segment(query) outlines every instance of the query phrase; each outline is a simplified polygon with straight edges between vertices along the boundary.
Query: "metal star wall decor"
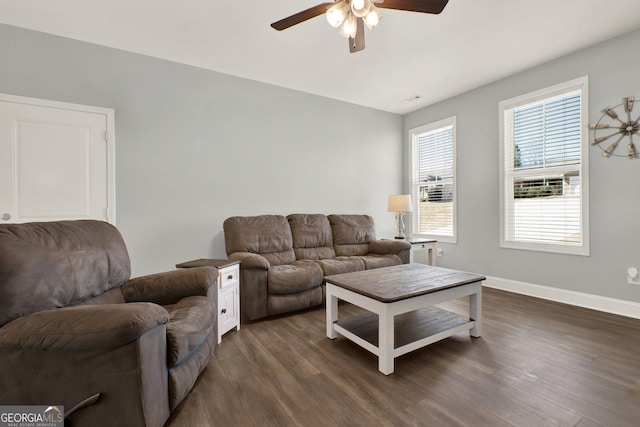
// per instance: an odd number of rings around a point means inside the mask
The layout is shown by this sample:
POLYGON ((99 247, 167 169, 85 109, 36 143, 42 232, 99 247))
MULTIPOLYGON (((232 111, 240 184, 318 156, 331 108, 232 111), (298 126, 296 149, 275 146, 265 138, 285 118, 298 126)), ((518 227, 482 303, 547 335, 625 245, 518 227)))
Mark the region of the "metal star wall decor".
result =
POLYGON ((593 130, 593 138, 590 145, 597 145, 602 151, 602 156, 606 158, 613 156, 634 159, 638 156, 633 140, 633 136, 638 134, 640 127, 640 114, 636 119, 632 119, 632 113, 635 102, 637 102, 633 96, 623 98, 623 102, 613 107, 608 107, 602 110, 602 115, 598 121, 594 124, 589 124, 589 129, 593 130), (618 146, 625 138, 628 138, 626 154, 616 154, 615 151, 618 146), (614 138, 612 143, 608 144, 611 138, 614 138))

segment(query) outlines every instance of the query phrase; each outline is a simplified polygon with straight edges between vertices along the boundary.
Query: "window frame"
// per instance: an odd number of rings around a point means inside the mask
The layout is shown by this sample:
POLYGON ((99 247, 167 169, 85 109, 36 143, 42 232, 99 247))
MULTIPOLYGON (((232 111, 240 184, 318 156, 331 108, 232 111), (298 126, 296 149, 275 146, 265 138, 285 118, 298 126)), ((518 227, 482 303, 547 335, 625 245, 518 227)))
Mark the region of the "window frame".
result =
POLYGON ((545 88, 499 102, 499 134, 500 222, 500 247, 504 248, 586 256, 590 255, 589 242, 589 173, 588 114, 588 75, 579 78, 545 88), (579 168, 580 180, 580 213, 582 244, 578 246, 560 245, 548 243, 515 241, 507 239, 507 230, 506 199, 507 195, 505 161, 506 152, 505 129, 505 115, 506 111, 537 102, 543 101, 579 90, 581 95, 580 120, 580 164, 579 168))
POLYGON ((411 224, 412 236, 435 239, 439 242, 456 244, 458 232, 457 227, 457 165, 457 116, 453 116, 408 130, 410 147, 410 161, 411 167, 409 175, 410 192, 412 196, 413 210, 411 217, 411 224), (422 134, 435 131, 450 126, 452 127, 452 149, 453 165, 452 186, 453 190, 452 205, 452 236, 419 232, 419 202, 420 204, 419 189, 420 184, 417 180, 419 175, 418 164, 418 137, 422 134))

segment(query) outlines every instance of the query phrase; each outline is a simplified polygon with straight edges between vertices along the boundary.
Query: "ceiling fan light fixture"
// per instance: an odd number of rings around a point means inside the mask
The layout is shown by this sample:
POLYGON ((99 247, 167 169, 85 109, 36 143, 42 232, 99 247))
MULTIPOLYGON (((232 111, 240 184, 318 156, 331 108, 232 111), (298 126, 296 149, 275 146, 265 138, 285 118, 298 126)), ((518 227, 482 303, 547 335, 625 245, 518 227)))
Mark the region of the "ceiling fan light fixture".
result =
POLYGON ((339 30, 340 35, 349 39, 349 53, 359 52, 365 48, 365 25, 370 30, 377 26, 382 16, 378 8, 406 11, 430 14, 440 14, 450 0, 335 0, 331 1, 325 0, 323 2, 277 21, 270 24, 276 31, 281 31, 321 15, 324 15, 330 25, 339 30))
POLYGON ((357 27, 357 22, 355 17, 353 14, 349 13, 345 20, 340 29, 340 35, 346 38, 355 38, 357 27))
POLYGON ((327 20, 332 27, 337 28, 344 22, 349 12, 349 6, 346 1, 341 1, 332 6, 327 10, 326 15, 327 20))
POLYGON ((369 12, 371 5, 371 0, 351 0, 351 9, 353 14, 357 17, 363 17, 369 12))
POLYGON ((369 30, 373 30, 373 29, 379 22, 382 17, 382 15, 377 8, 375 8, 372 3, 370 10, 369 11, 364 18, 365 25, 367 26, 369 30))

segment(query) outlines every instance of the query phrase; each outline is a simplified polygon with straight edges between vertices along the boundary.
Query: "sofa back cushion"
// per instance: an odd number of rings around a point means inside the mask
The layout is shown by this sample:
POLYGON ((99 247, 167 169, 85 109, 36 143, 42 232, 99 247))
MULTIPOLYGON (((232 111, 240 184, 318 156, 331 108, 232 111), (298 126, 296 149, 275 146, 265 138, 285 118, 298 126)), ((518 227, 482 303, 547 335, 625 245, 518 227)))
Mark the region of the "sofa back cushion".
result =
POLYGON ((337 256, 368 255, 369 243, 376 240, 375 229, 375 224, 373 218, 367 215, 329 215, 328 218, 332 228, 334 249, 337 256))
POLYGON ((119 231, 112 225, 102 221, 82 220, 16 224, 0 224, 0 326, 18 317, 35 312, 68 306, 101 294, 110 289, 118 287, 125 283, 130 277, 130 260, 125 244, 119 231))
POLYGON ((333 258, 336 256, 333 246, 333 236, 330 223, 326 215, 320 214, 292 214, 287 216, 291 230, 293 241, 293 247, 295 254, 297 260, 317 260, 333 258))
POLYGON ((293 248, 291 229, 286 218, 280 215, 261 215, 259 216, 236 216, 228 218, 224 221, 223 225, 227 255, 237 252, 248 252, 262 255, 273 265, 289 264, 295 262, 295 254, 293 248))

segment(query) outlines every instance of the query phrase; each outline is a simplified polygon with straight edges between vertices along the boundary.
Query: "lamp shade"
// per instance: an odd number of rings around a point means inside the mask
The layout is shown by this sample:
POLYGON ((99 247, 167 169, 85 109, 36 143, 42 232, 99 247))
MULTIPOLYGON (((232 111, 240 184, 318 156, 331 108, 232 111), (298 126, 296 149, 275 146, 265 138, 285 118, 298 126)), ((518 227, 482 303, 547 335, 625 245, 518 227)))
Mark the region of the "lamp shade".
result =
POLYGON ((412 202, 410 194, 405 194, 401 195, 390 195, 388 201, 388 212, 412 212, 412 202))

